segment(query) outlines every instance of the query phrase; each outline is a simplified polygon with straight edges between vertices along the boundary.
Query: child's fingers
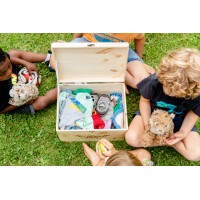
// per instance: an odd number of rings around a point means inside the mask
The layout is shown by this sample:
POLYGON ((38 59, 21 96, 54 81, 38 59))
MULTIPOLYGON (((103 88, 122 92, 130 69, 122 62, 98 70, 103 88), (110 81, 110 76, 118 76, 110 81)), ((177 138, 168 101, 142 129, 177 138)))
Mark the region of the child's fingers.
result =
POLYGON ((98 146, 100 142, 99 140, 96 144, 96 152, 99 151, 98 146))
POLYGON ((109 150, 113 147, 113 144, 108 141, 109 140, 103 139, 101 140, 105 147, 109 150))
POLYGON ((100 150, 98 150, 96 151, 98 155, 101 159, 105 159, 105 157, 100 150))
POLYGON ((173 145, 180 141, 180 139, 178 138, 174 138, 176 139, 168 139, 164 141, 169 145, 173 145))

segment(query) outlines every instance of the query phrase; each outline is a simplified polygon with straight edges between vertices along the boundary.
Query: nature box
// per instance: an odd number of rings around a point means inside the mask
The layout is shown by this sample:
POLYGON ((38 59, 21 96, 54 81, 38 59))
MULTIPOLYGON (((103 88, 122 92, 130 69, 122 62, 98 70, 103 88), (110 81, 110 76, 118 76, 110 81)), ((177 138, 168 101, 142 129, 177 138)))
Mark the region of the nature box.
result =
POLYGON ((125 42, 121 43, 62 43, 56 42, 51 44, 52 50, 55 61, 55 65, 57 69, 56 76, 57 74, 58 98, 60 93, 64 90, 75 90, 79 88, 88 88, 92 89, 93 93, 100 93, 98 94, 117 92, 122 94, 122 100, 124 108, 123 117, 123 127, 120 129, 103 129, 81 130, 59 130, 59 99, 57 102, 57 108, 56 131, 60 140, 64 142, 81 141, 97 141, 102 138, 110 140, 124 140, 124 135, 128 128, 127 111, 126 103, 125 84, 124 82, 127 63, 128 52, 129 44, 125 42))

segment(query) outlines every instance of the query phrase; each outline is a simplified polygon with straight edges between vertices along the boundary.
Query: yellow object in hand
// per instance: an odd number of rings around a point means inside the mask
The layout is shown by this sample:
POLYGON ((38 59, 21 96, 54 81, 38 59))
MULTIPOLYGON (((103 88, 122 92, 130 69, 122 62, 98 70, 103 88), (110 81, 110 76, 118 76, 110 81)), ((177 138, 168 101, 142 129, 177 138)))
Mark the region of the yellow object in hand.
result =
POLYGON ((103 144, 101 143, 98 144, 98 149, 100 150, 102 154, 105 152, 105 148, 103 144))

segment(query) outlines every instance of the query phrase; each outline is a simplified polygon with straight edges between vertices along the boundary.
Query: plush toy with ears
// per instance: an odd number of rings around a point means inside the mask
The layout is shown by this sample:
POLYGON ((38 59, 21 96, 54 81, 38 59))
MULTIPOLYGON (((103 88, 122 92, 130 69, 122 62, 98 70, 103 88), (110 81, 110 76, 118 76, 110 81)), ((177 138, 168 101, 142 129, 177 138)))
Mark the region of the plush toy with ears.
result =
POLYGON ((144 134, 143 135, 142 140, 141 142, 143 147, 156 146, 161 146, 165 144, 165 140, 173 134, 174 125, 173 120, 173 119, 175 116, 172 112, 170 115, 167 111, 158 109, 156 110, 154 110, 151 115, 149 121, 149 130, 145 130, 144 134))

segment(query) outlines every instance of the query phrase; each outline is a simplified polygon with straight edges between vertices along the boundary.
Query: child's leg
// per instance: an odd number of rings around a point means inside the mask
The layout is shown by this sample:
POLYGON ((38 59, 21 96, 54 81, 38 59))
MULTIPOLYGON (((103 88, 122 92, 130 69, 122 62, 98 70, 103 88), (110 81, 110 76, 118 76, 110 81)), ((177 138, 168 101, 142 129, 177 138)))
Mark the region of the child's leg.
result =
POLYGON ((33 52, 29 52, 18 50, 11 50, 7 53, 9 53, 9 55, 14 57, 19 58, 23 60, 25 60, 32 63, 41 62, 43 62, 45 59, 47 55, 48 54, 41 54, 33 52))
POLYGON ((55 89, 52 89, 45 94, 44 96, 40 96, 34 101, 32 105, 33 105, 34 110, 39 111, 37 110, 42 110, 52 103, 54 103, 57 99, 57 88, 53 88, 55 89))
POLYGON ((141 147, 141 140, 142 136, 144 133, 144 125, 142 119, 143 118, 139 115, 136 115, 133 119, 130 125, 129 126, 128 130, 125 135, 125 139, 127 143, 128 144, 135 147, 141 147))
POLYGON ((98 155, 94 150, 89 147, 84 143, 82 144, 84 151, 84 152, 87 157, 90 161, 92 166, 97 166, 100 161, 100 159, 98 155))
POLYGON ((145 64, 143 62, 135 60, 135 61, 128 62, 127 66, 127 70, 125 76, 125 81, 126 85, 128 85, 134 88, 138 88, 135 86, 142 80, 148 76, 149 76, 149 74, 146 69, 145 66, 145 64))
POLYGON ((56 72, 56 68, 54 62, 54 56, 52 55, 51 54, 50 63, 51 68, 55 70, 56 72))
POLYGON ((172 146, 172 147, 187 159, 191 161, 199 161, 200 159, 200 137, 198 133, 194 131, 191 131, 187 137, 186 137, 181 141, 173 145, 172 146))

